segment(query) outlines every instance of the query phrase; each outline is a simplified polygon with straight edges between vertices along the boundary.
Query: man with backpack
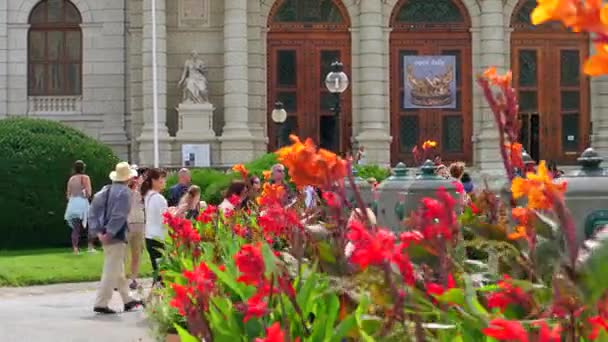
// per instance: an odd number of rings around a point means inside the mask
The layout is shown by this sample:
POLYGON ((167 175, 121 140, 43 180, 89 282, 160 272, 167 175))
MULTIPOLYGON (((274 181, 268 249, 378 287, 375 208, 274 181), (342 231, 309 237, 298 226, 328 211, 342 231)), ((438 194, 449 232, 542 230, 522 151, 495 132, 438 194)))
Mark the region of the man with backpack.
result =
POLYGON ((112 185, 107 185, 94 196, 88 216, 90 233, 97 235, 103 246, 104 256, 104 266, 94 308, 94 312, 102 314, 115 314, 116 312, 108 307, 115 287, 119 293, 124 303, 124 311, 130 311, 139 306, 143 306, 143 301, 132 298, 129 293, 128 281, 125 276, 124 263, 127 251, 127 232, 128 226, 127 219, 130 211, 131 201, 131 192, 126 182, 137 176, 137 172, 131 168, 127 162, 120 162, 109 176, 112 181, 112 185))

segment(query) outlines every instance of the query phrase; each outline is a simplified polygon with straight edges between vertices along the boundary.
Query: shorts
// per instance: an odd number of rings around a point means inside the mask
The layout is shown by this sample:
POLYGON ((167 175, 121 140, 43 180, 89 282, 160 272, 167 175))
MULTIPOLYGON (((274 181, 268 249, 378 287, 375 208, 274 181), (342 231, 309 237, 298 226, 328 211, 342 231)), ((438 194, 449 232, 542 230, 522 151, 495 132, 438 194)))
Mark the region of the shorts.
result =
POLYGON ((127 240, 129 245, 129 249, 136 251, 143 252, 145 239, 144 236, 144 223, 130 223, 127 236, 127 240))

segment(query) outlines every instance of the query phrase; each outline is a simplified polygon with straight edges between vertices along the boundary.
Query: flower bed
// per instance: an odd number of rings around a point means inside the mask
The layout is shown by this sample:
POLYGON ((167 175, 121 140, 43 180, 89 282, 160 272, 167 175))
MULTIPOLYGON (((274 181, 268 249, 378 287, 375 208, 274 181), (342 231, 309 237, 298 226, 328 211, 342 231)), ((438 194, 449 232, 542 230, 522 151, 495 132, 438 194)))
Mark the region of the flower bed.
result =
MULTIPOLYGON (((313 210, 303 208, 301 200, 284 207, 285 188, 265 183, 260 197, 245 210, 221 212, 211 205, 194 221, 165 216, 170 230, 162 265, 165 288, 158 291, 150 308, 153 319, 167 332, 173 327, 183 341, 320 341, 557 341, 608 340, 607 282, 608 230, 601 231, 582 245, 577 244, 573 220, 564 202, 566 183, 553 180, 542 161, 537 170, 520 179, 515 171, 523 168, 515 92, 511 87, 511 74, 501 75, 491 68, 477 79, 493 112, 499 131, 501 155, 512 192, 512 200, 504 202, 487 188, 469 199, 457 185, 458 197, 440 187, 434 198, 424 198, 415 212, 393 231, 376 225, 372 212, 365 209, 353 177, 348 173, 351 163, 294 136, 292 145, 277 151, 277 159, 288 168, 290 178, 297 188, 312 185, 322 190, 322 204, 313 210), (347 189, 355 194, 357 206, 349 207, 347 189), (527 201, 526 206, 516 206, 520 198, 527 201)), ((584 5, 572 2, 565 14, 542 4, 534 15, 545 19, 578 12, 596 10, 599 19, 599 1, 587 1, 584 5)), ((241 165, 234 169, 244 176, 248 173, 241 165)))

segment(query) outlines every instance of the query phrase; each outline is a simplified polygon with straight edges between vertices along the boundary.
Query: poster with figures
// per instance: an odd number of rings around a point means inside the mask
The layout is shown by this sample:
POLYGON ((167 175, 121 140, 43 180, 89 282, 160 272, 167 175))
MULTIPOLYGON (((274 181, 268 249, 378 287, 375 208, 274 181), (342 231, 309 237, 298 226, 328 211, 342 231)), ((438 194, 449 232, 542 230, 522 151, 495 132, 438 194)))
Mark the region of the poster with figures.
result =
POLYGON ((210 167, 210 144, 182 144, 182 155, 183 161, 182 166, 187 167, 210 167))
POLYGON ((456 108, 456 61, 454 56, 404 56, 404 96, 403 103, 404 109, 425 108, 456 108))

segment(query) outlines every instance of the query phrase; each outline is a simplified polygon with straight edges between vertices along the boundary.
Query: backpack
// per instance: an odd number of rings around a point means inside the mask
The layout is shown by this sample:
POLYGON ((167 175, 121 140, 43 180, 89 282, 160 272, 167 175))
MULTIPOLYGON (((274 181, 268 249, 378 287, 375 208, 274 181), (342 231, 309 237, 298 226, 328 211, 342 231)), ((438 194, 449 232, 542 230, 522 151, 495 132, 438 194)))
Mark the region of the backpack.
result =
POLYGON ((106 215, 110 192, 112 187, 110 184, 101 190, 97 193, 95 195, 92 200, 88 215, 88 221, 89 233, 94 236, 99 233, 105 233, 105 227, 108 221, 106 215))

